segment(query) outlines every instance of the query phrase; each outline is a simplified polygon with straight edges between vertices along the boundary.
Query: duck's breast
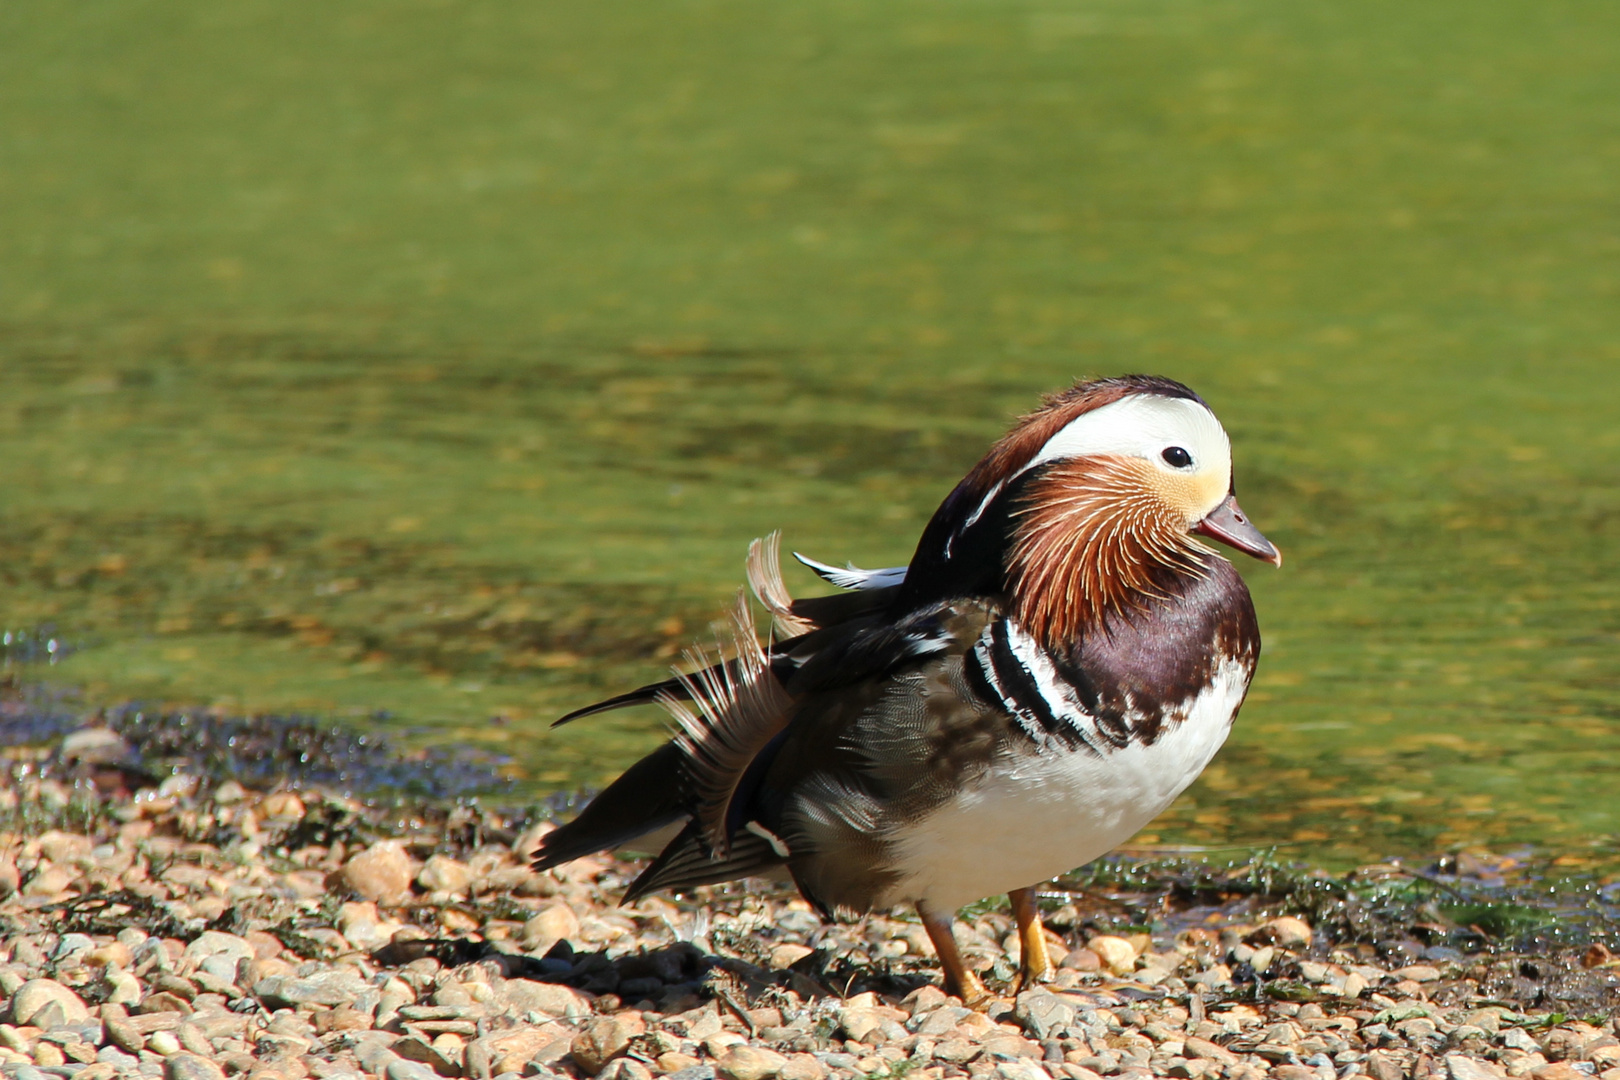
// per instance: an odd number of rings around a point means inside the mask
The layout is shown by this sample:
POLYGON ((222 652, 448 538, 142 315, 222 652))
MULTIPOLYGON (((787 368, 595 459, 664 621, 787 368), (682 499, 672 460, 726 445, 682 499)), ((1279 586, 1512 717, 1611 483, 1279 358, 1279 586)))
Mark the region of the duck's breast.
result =
POLYGON ((1159 730, 1151 742, 1135 739, 1117 746, 1100 735, 1079 748, 1054 738, 1012 744, 989 768, 923 818, 897 831, 892 838, 897 874, 891 901, 924 900, 938 910, 951 910, 984 897, 1040 883, 1091 861, 1128 839, 1159 814, 1198 776, 1222 744, 1247 690, 1253 663, 1242 657, 1228 657, 1212 666, 1209 683, 1171 710, 1176 719, 1159 730))

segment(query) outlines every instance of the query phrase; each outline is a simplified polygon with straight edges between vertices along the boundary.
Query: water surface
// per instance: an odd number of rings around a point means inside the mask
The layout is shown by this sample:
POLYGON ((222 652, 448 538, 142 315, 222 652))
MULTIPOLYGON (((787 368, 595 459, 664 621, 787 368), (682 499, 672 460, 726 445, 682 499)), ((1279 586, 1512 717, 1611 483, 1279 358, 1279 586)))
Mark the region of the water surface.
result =
POLYGON ((1532 842, 1581 860, 1609 860, 1620 832, 1620 544, 1620 118, 1619 13, 1604 3, 1028 2, 519 4, 106 3, 0 12, 0 630, 72 644, 61 662, 10 669, 81 688, 86 705, 138 698, 248 711, 295 710, 503 749, 534 789, 599 783, 659 738, 658 715, 625 713, 546 733, 556 712, 657 675, 728 603, 748 539, 781 527, 788 547, 869 566, 903 562, 933 506, 1014 415, 1075 376, 1145 369, 1189 381, 1211 401, 1233 435, 1243 503, 1289 558, 1282 571, 1246 565, 1267 641, 1260 677, 1227 751, 1151 834, 1162 844, 1267 845, 1330 861, 1532 842))

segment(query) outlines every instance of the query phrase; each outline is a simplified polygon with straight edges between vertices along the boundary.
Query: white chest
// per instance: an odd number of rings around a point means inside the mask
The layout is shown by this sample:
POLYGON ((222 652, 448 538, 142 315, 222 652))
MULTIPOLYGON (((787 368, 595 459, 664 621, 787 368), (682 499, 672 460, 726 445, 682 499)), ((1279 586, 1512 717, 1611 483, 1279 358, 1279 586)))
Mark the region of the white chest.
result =
POLYGON ((1135 743, 1103 753, 1050 746, 1040 753, 1005 758, 925 819, 895 837, 901 877, 888 902, 922 900, 945 912, 982 898, 1039 883, 1087 863, 1123 842, 1162 812, 1196 778, 1222 744, 1247 687, 1250 671, 1236 660, 1221 663, 1211 684, 1186 706, 1185 719, 1165 731, 1151 746, 1135 743))

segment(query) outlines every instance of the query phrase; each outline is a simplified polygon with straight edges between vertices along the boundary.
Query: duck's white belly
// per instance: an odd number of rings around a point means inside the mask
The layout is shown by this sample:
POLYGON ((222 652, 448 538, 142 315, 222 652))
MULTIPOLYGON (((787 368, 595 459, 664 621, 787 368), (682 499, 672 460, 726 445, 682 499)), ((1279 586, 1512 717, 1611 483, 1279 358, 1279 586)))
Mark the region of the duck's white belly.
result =
POLYGON ((1035 885, 1089 862, 1122 843, 1167 808, 1200 773, 1224 741, 1248 685, 1249 671, 1236 660, 1221 664, 1212 683, 1187 706, 1184 720, 1168 729, 1150 746, 1137 743, 1102 753, 1053 746, 1000 761, 935 812, 893 837, 901 874, 887 902, 922 900, 941 913, 1011 889, 1035 885))

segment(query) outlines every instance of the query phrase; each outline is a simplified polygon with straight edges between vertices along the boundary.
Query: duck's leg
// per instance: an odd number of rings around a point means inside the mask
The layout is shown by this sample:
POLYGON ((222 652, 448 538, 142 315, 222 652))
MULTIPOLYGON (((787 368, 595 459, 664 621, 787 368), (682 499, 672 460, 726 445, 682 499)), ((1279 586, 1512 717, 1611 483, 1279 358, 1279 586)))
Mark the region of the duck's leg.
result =
POLYGON ((917 902, 919 916, 940 960, 944 976, 945 993, 956 995, 970 1008, 979 1006, 991 1000, 991 996, 974 973, 964 963, 952 932, 952 917, 934 912, 923 902, 917 902))
POLYGON ((1050 979, 1052 967, 1044 938, 1044 929, 1038 912, 1035 887, 1010 890, 1008 895, 1019 933, 1020 947, 1020 969, 1014 993, 1050 979))

